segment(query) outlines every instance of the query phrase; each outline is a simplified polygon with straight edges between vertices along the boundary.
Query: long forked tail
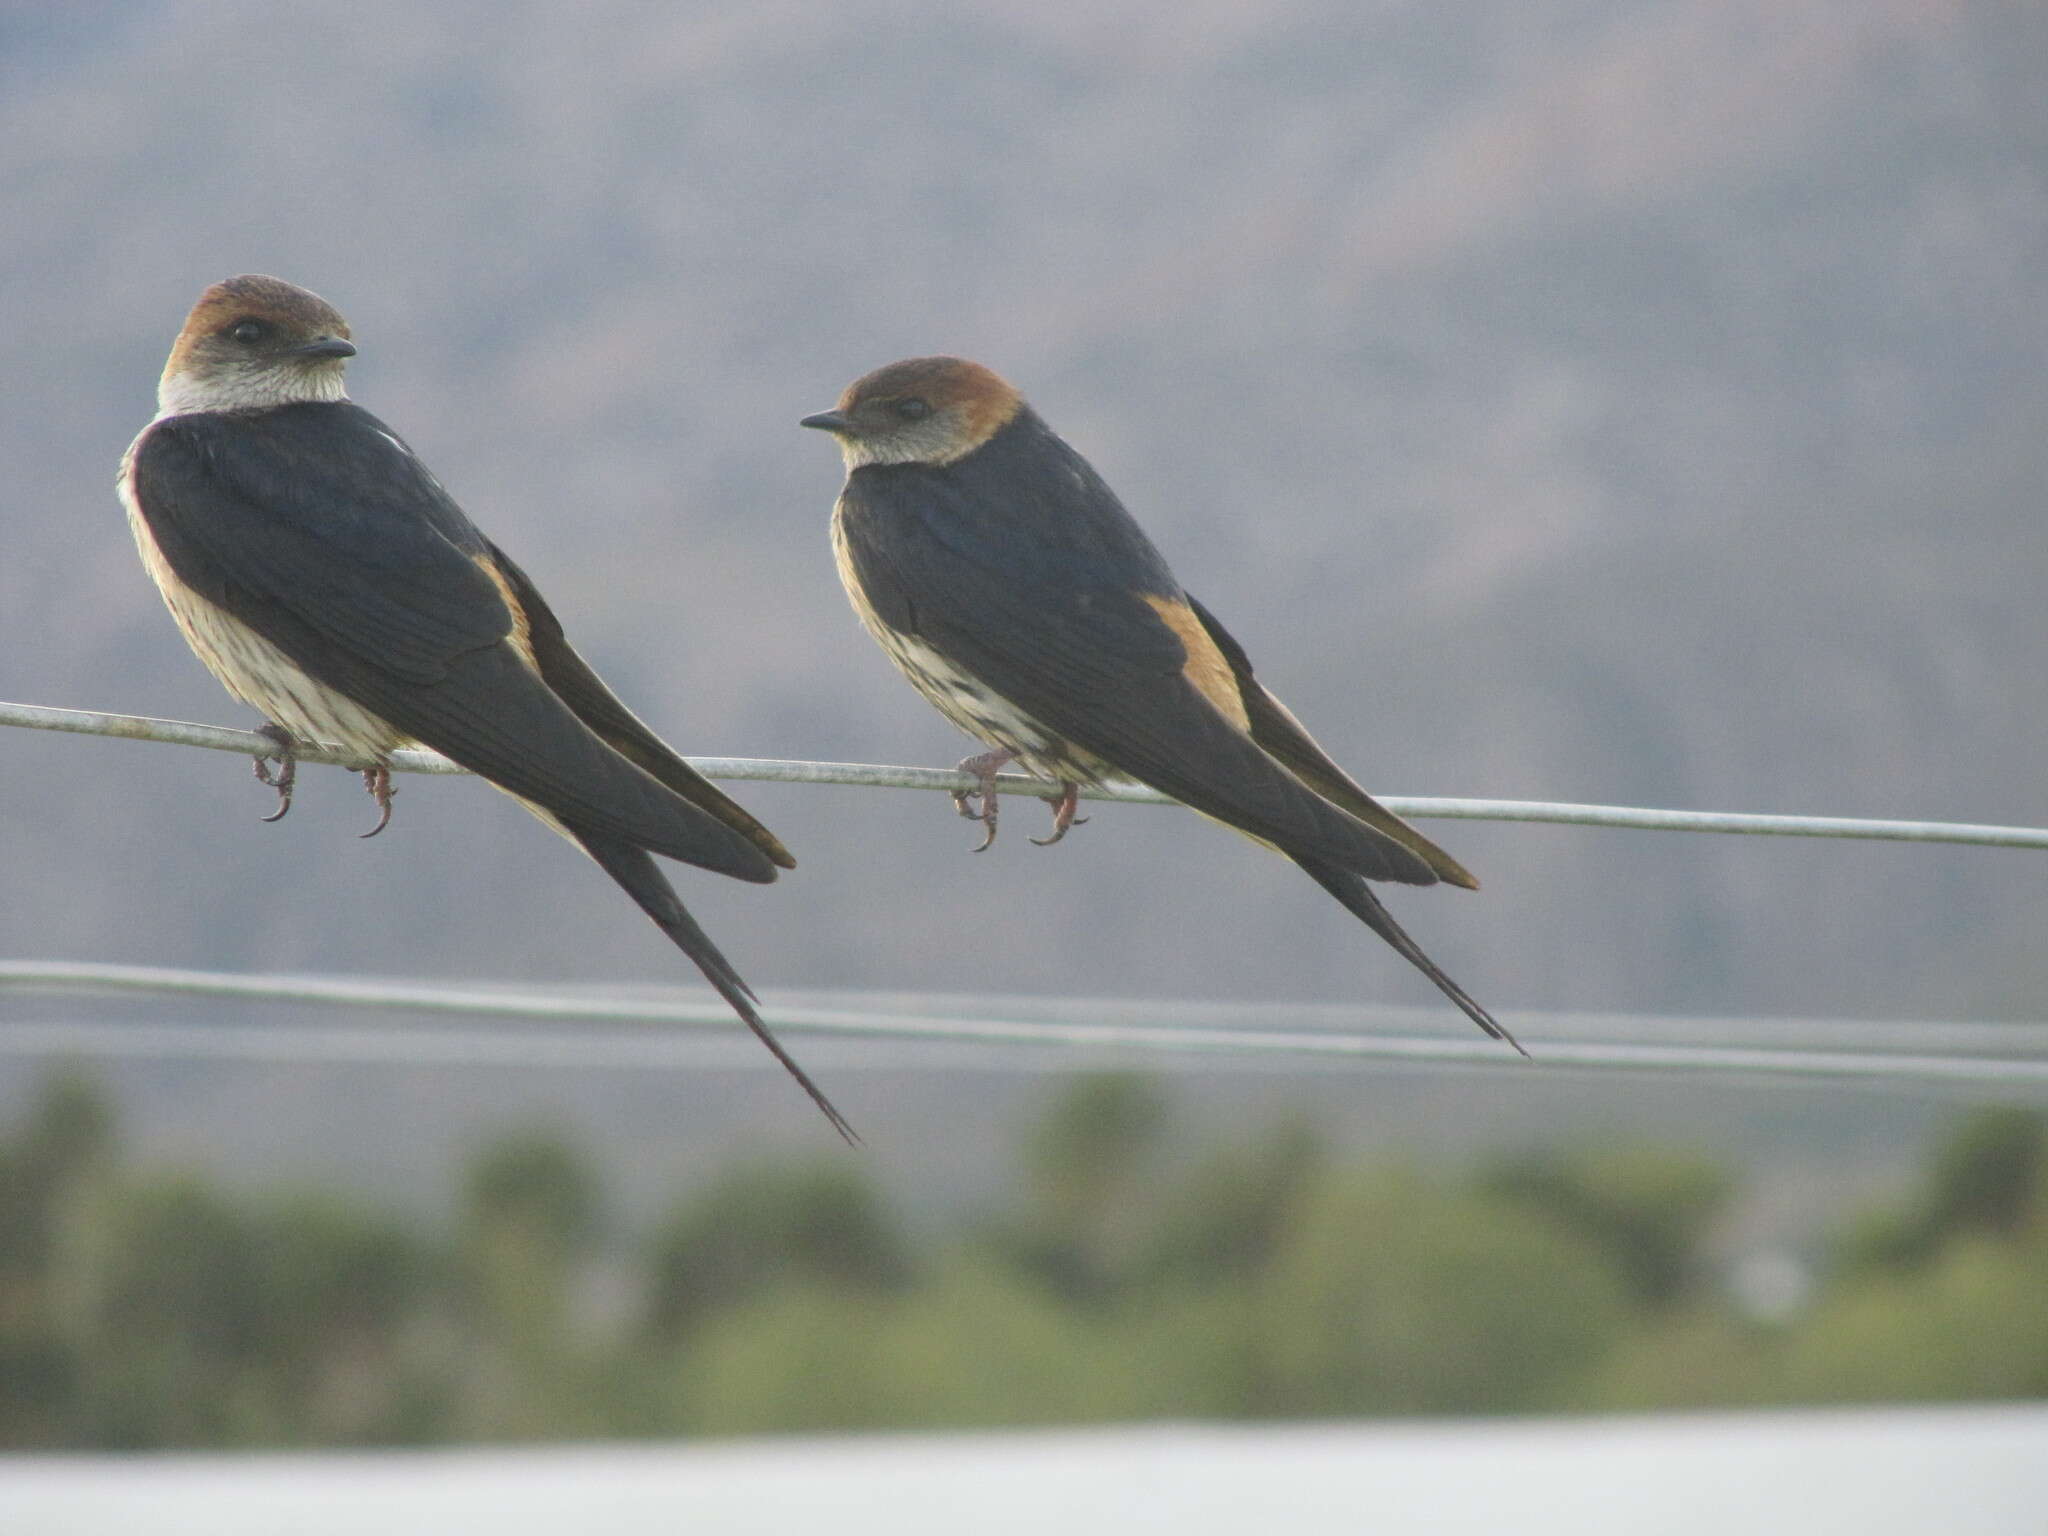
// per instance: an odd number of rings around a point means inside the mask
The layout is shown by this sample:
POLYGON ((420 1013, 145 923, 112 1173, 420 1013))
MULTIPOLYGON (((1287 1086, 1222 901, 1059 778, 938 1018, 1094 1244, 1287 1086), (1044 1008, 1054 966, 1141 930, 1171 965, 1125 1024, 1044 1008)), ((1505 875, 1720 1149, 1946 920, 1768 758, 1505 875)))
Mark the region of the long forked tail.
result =
POLYGON ((1526 1058, 1529 1054, 1508 1030, 1432 961, 1395 921, 1373 893, 1364 877, 1311 859, 1294 856, 1294 861, 1344 906, 1426 976, 1486 1034, 1509 1045, 1526 1058))
POLYGON ((636 845, 600 835, 577 831, 570 835, 631 897, 694 964, 826 1116, 838 1133, 851 1145, 860 1145, 860 1138, 842 1114, 775 1037, 757 1013, 755 994, 687 911, 652 856, 636 845))

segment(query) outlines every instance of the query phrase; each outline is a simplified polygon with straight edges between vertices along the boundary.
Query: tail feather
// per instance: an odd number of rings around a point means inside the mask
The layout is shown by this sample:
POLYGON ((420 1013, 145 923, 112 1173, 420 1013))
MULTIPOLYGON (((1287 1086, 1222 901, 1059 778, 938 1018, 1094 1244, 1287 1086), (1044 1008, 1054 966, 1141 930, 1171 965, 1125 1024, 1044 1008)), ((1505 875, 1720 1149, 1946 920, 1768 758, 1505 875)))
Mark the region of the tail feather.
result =
POLYGON ((699 970, 820 1109, 840 1135, 851 1145, 860 1145, 860 1138, 846 1119, 770 1031, 757 1012, 755 994, 680 901, 668 880, 647 850, 623 840, 571 828, 570 835, 613 878, 699 970))
POLYGON ((1338 867, 1296 855, 1289 855, 1306 873, 1427 977, 1490 1037, 1503 1041, 1526 1058, 1529 1054, 1508 1030, 1432 961, 1388 913, 1363 878, 1338 867))

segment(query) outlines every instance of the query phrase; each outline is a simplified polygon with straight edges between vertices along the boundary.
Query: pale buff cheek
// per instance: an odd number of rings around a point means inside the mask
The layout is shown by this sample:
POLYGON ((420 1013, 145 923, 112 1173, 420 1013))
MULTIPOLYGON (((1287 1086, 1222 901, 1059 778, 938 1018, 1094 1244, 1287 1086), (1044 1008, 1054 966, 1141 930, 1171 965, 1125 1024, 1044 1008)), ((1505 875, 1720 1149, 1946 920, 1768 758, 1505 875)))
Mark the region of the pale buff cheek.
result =
POLYGON ((210 369, 195 365, 177 366, 177 357, 159 381, 159 418, 191 413, 258 409, 286 404, 338 402, 347 398, 343 370, 338 360, 310 367, 302 363, 280 363, 267 368, 238 367, 210 369))
POLYGON ((838 439, 845 465, 849 472, 862 467, 912 463, 943 463, 958 455, 944 434, 902 430, 883 437, 863 436, 842 436, 838 439))
POLYGON ((1001 411, 957 406, 936 412, 920 423, 899 425, 883 435, 840 436, 838 440, 848 472, 862 467, 912 463, 939 466, 953 463, 978 447, 1016 412, 1014 401, 1001 411))

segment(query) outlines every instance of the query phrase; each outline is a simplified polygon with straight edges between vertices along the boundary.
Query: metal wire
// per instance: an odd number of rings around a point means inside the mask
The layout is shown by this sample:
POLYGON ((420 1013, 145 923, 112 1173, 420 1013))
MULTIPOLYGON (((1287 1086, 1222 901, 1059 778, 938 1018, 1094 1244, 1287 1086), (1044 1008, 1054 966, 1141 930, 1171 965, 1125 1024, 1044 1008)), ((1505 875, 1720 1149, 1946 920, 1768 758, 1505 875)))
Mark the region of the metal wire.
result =
MULTIPOLYGON (((1013 1047, 1101 1056, 1395 1064, 1521 1072, 1593 1072, 1930 1085, 1976 1085, 2032 1093, 2048 1091, 2048 1025, 1625 1019, 1557 1015, 1515 1020, 1538 1058, 1533 1066, 1472 1035, 1404 1032, 1419 1017, 1414 1010, 1049 999, 916 999, 873 995, 763 1007, 768 1023, 789 1035, 1013 1047), (1213 1022, 1235 1017, 1283 1021, 1287 1028, 1213 1022)), ((280 975, 266 976, 71 962, 0 961, 0 992, 122 992, 327 1005, 432 1015, 487 1016, 579 1024, 576 1030, 475 1031, 442 1027, 27 1023, 0 1025, 0 1055, 491 1064, 529 1067, 700 1068, 717 1042, 697 1030, 711 1028, 746 1046, 720 1004, 647 996, 280 975), (694 1027, 690 1033, 588 1029, 595 1023, 694 1027)))
MULTIPOLYGON (((2048 829, 1961 823, 1720 812, 1487 799, 1380 796, 1381 803, 1396 814, 1422 819, 1470 819, 1695 832, 1922 842, 2048 850, 2048 829)), ((275 751, 274 744, 253 732, 187 722, 0 702, 0 725, 141 740, 256 756, 275 751)), ((688 761, 714 780, 790 782, 912 789, 950 793, 975 789, 975 781, 955 770, 899 766, 743 758, 695 757, 688 761)), ((1132 783, 1082 789, 1083 798, 1139 804, 1174 804, 1168 796, 1132 783)), ((432 751, 401 751, 389 763, 394 771, 453 774, 467 771, 432 751)), ((1060 787, 1030 776, 1006 774, 997 780, 1004 792, 1053 799, 1060 787)), ((358 765, 334 748, 308 746, 298 751, 301 761, 358 765)))
MULTIPOLYGON (((1036 1000, 864 998, 839 1006, 795 1004, 763 1010, 773 1027, 794 1034, 1248 1061, 1354 1061, 1528 1071, 1488 1041, 1422 1029, 1408 1033, 1402 1011, 1036 1000)), ((1694 1021, 1693 1038, 1655 1039, 1658 1021, 1604 1021, 1585 1039, 1585 1021, 1548 1031, 1541 1020, 1517 1026, 1539 1044, 1541 1071, 1713 1074, 1763 1078, 2048 1088, 2048 1026, 1831 1025, 1821 1045, 1789 1043, 1729 1021, 1694 1021)), ((702 1065, 709 1036, 469 1031, 386 1027, 332 1029, 59 1023, 0 1026, 0 1055, 73 1054, 275 1060, 449 1061, 592 1067, 702 1065)), ((72 962, 0 961, 0 990, 141 992, 546 1021, 730 1028, 729 1012, 712 1001, 298 976, 259 976, 72 962)), ((1465 799, 1383 797, 1398 814, 1705 832, 1856 838, 2048 849, 2048 829, 1465 799)), ((195 723, 0 702, 0 725, 160 742, 256 756, 273 746, 256 733, 195 723)), ((697 757, 691 762, 710 778, 956 791, 974 786, 958 771, 880 765, 697 757)), ((409 750, 392 756, 395 771, 464 773, 437 753, 409 750)), ((1134 784, 1084 790, 1091 799, 1171 805, 1169 798, 1134 784)), ((1011 792, 1051 798, 1059 788, 1028 776, 1006 775, 999 781, 1011 792)), ((349 763, 337 749, 308 747, 304 761, 349 763)))

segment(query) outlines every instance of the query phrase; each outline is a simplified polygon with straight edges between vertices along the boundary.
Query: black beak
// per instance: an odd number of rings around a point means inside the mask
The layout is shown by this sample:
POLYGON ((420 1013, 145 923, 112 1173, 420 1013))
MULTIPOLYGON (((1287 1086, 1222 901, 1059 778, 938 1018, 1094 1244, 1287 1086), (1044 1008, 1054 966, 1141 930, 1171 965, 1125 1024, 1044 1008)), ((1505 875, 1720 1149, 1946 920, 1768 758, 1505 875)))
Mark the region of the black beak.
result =
POLYGON ((358 350, 350 341, 337 337, 322 337, 290 349, 293 356, 310 359, 341 359, 355 356, 358 350))
POLYGON ((801 419, 799 426, 836 433, 846 433, 852 431, 852 424, 848 417, 838 410, 832 410, 807 416, 801 419))

